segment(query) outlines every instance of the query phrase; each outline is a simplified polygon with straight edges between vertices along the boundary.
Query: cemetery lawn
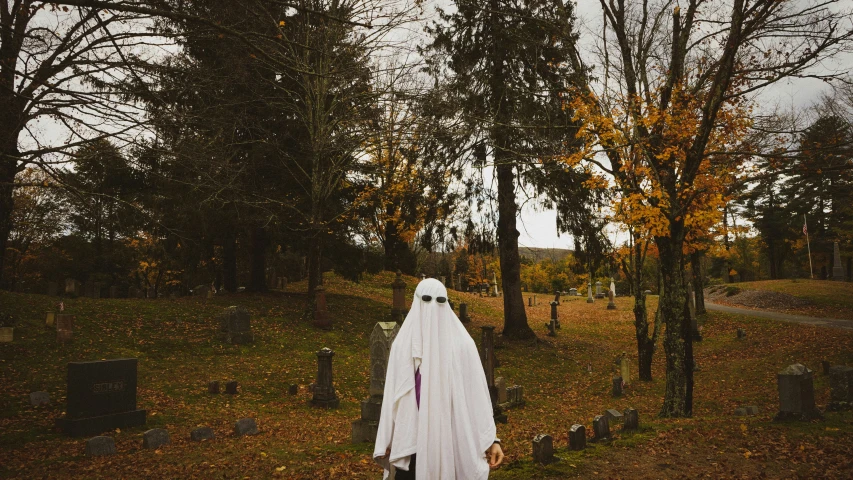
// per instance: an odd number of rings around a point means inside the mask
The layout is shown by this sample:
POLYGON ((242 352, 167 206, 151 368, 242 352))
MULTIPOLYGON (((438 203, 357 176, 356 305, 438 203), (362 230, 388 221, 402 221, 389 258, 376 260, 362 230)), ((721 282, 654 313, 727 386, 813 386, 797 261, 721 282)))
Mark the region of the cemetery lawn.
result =
MULTIPOLYGON (((328 308, 336 326, 332 332, 317 331, 301 319, 304 283, 266 294, 237 294, 212 298, 67 300, 66 309, 77 316, 73 343, 57 346, 54 332, 44 326, 44 313, 58 301, 54 297, 0 292, 0 308, 17 318, 14 343, 0 343, 0 478, 279 478, 312 479, 380 478, 380 469, 371 461, 372 444, 350 444, 350 424, 360 416, 359 401, 368 395, 368 337, 375 322, 388 319, 393 275, 382 273, 355 284, 327 275, 328 308), (117 455, 85 458, 85 439, 66 438, 52 427, 64 411, 66 362, 119 358, 139 358, 139 407, 149 410, 148 426, 106 433, 116 439, 117 455), (334 349, 334 379, 342 407, 328 411, 310 408, 308 386, 316 377, 316 351, 325 346, 334 349), (216 339, 216 315, 229 305, 243 305, 251 311, 256 343, 246 346, 225 345, 216 339), (172 443, 154 451, 142 449, 142 431, 157 427, 168 429, 172 443), (240 438, 233 436, 234 421, 244 417, 256 418, 261 434, 240 438), (237 396, 207 394, 207 382, 233 380, 241 384, 237 396), (192 428, 211 425, 217 438, 199 443, 188 440, 192 428), (41 390, 50 393, 52 404, 31 408, 28 393, 41 390), (299 395, 287 395, 291 383, 299 384, 299 395)), ((559 310, 562 327, 557 337, 545 337, 549 295, 538 295, 539 305, 528 308, 530 324, 540 337, 536 342, 502 342, 496 352, 501 365, 495 374, 523 387, 527 406, 507 411, 510 423, 497 426, 507 454, 505 465, 491 475, 492 479, 764 477, 777 478, 850 478, 853 474, 853 412, 826 413, 823 422, 778 424, 771 421, 778 408, 775 374, 796 361, 815 369, 816 402, 822 409, 829 401, 828 378, 820 373, 820 361, 853 365, 853 332, 713 312, 701 318, 705 340, 694 347, 697 361, 694 416, 689 419, 658 419, 664 388, 663 346, 659 343, 653 368, 654 382, 633 381, 621 399, 609 395, 615 357, 626 351, 636 376, 636 354, 630 298, 617 298, 618 311, 606 311, 606 300, 587 305, 584 298, 564 298, 559 310), (567 432, 573 423, 585 424, 590 436, 592 418, 610 407, 622 411, 630 406, 639 410, 641 429, 635 433, 614 432, 613 440, 576 453, 567 451, 567 432), (559 462, 545 467, 531 463, 531 439, 538 433, 552 434, 559 462), (735 407, 757 405, 758 416, 734 417, 735 407), (746 329, 747 339, 736 340, 737 328, 746 329)), ((451 300, 469 302, 473 321, 466 327, 479 344, 481 325, 501 325, 502 300, 451 292, 451 300)), ((417 281, 407 277, 409 299, 417 281)))
POLYGON ((747 308, 753 308, 792 314, 853 320, 853 283, 832 281, 803 279, 783 279, 736 283, 713 286, 706 289, 706 295, 712 302, 747 308))

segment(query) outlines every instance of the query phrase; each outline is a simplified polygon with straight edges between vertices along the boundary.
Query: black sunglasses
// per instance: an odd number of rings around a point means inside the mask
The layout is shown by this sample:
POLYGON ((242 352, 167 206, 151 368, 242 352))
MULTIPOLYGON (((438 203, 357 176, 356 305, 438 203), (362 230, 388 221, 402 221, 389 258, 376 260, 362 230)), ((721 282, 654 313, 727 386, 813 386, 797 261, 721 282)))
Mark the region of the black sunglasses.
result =
MULTIPOLYGON (((432 296, 428 295, 423 295, 420 297, 422 301, 426 302, 430 302, 433 298, 432 296)), ((447 298, 445 297, 436 297, 435 299, 437 303, 443 304, 447 302, 447 298)))

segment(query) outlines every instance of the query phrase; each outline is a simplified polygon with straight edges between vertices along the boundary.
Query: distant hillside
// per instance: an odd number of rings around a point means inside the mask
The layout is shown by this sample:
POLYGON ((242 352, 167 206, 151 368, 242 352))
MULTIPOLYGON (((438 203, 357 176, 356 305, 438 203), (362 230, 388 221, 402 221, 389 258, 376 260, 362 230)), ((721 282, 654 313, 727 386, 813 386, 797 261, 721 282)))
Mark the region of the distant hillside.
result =
POLYGON ((549 259, 556 262, 562 259, 573 252, 568 249, 550 248, 519 247, 520 256, 538 262, 545 259, 549 259))

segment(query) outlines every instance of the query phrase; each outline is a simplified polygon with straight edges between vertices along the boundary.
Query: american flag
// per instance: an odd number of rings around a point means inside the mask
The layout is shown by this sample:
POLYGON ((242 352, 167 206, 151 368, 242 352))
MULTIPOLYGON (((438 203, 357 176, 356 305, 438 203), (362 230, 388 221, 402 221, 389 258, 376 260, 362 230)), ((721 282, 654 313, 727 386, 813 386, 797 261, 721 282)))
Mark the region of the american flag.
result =
POLYGON ((803 232, 806 235, 808 235, 807 229, 807 225, 804 221, 803 232))

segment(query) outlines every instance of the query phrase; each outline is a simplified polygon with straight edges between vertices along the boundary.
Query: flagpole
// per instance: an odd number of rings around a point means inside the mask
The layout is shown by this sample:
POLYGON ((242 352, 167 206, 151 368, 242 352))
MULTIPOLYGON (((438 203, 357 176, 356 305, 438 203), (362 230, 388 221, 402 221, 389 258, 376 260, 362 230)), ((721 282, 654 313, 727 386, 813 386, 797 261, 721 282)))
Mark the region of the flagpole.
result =
POLYGON ((806 214, 804 214, 804 229, 803 229, 806 234, 807 240, 807 244, 808 252, 810 267, 810 278, 813 279, 813 272, 812 261, 810 251, 810 246, 807 227, 807 223, 806 214))

